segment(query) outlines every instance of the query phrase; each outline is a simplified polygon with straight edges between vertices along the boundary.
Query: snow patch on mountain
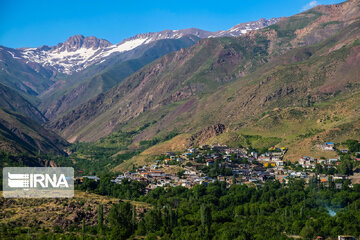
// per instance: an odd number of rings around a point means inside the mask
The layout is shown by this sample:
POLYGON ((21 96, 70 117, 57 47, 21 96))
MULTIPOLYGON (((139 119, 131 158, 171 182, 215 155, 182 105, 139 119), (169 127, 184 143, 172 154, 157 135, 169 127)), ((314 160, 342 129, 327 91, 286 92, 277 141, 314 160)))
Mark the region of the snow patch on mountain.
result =
POLYGON ((143 44, 149 39, 146 38, 142 38, 144 39, 137 39, 126 41, 120 44, 109 47, 107 51, 104 52, 104 54, 102 54, 102 57, 105 57, 110 55, 115 52, 123 52, 131 50, 143 44))

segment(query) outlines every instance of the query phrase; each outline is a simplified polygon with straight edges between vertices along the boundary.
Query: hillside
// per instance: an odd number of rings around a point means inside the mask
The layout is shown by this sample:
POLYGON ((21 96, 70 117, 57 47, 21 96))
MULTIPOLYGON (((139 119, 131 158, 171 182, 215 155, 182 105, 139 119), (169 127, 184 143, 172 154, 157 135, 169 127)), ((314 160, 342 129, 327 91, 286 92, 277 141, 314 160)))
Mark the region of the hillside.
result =
MULTIPOLYGON (((52 237, 54 233, 67 232, 67 236, 71 235, 80 237, 81 235, 77 230, 81 228, 82 221, 84 221, 87 228, 96 228, 98 219, 98 207, 100 203, 103 207, 103 212, 105 223, 108 223, 107 220, 110 209, 116 204, 123 201, 117 198, 79 191, 75 191, 74 198, 66 199, 58 199, 54 198, 44 199, 23 199, 19 198, 15 199, 7 199, 2 197, 2 193, 0 191, 0 203, 2 207, 0 211, 2 217, 0 220, 0 225, 5 228, 26 230, 26 233, 22 234, 14 231, 2 232, 2 239, 26 238, 30 231, 34 238, 42 238, 47 239, 52 237)), ((132 205, 138 213, 142 213, 152 208, 151 205, 143 202, 124 200, 132 205)), ((94 235, 89 233, 90 237, 94 235)))
MULTIPOLYGON (((109 134, 118 129, 130 130, 151 123, 149 127, 139 134, 136 140, 146 139, 172 132, 185 132, 193 134, 211 124, 222 123, 232 131, 247 130, 253 134, 261 134, 263 130, 261 123, 266 113, 276 108, 280 109, 301 107, 308 111, 317 105, 331 104, 331 99, 337 96, 345 98, 358 90, 359 76, 359 23, 360 9, 358 1, 348 1, 341 4, 318 7, 283 20, 276 24, 261 30, 251 32, 238 38, 203 39, 191 47, 165 56, 140 70, 106 93, 100 95, 49 125, 70 141, 93 141, 109 134)), ((278 124, 278 116, 267 118, 265 130, 269 128, 270 123, 278 124)), ((292 136, 293 129, 283 129, 282 135, 292 136)), ((335 114, 334 109, 330 107, 329 114, 335 114)), ((310 130, 300 128, 298 132, 310 130)), ((356 114, 348 118, 356 119, 356 114)), ((330 125, 320 129, 326 130, 330 125)))
POLYGON ((67 142, 56 134, 44 128, 34 121, 18 113, 6 109, 0 108, 0 150, 6 152, 15 154, 26 153, 32 155, 40 153, 45 154, 65 155, 63 148, 69 144, 67 142))
POLYGON ((39 110, 27 100, 23 97, 16 91, 0 83, 0 107, 11 110, 12 111, 20 113, 26 116, 40 124, 44 124, 47 120, 39 110))

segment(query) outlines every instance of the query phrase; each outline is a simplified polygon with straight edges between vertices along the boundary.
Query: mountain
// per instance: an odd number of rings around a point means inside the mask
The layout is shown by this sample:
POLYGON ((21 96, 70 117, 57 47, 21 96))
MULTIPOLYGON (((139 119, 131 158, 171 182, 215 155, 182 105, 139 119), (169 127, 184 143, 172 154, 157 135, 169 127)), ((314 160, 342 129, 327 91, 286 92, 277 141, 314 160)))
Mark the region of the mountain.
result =
POLYGON ((20 114, 0 107, 0 150, 5 152, 17 154, 22 153, 27 153, 33 155, 40 153, 61 155, 65 155, 63 148, 69 144, 56 134, 42 127, 34 121, 20 114))
POLYGON ((33 105, 16 91, 0 83, 0 107, 11 110, 12 111, 20 113, 26 116, 39 124, 43 124, 48 121, 47 120, 45 116, 33 105))
POLYGON ((155 32, 143 34, 139 34, 125 40, 115 45, 106 40, 93 37, 85 37, 81 35, 76 35, 71 37, 64 42, 52 47, 44 46, 37 48, 30 48, 6 49, 14 58, 27 62, 37 63, 41 65, 45 68, 53 71, 67 74, 71 74, 83 70, 91 65, 101 63, 111 56, 124 52, 129 51, 137 47, 151 43, 158 40, 167 39, 178 39, 188 35, 192 35, 201 38, 228 36, 238 36, 249 31, 265 27, 277 22, 280 18, 273 18, 269 20, 261 19, 258 21, 241 24, 234 27, 227 31, 210 32, 194 28, 178 30, 166 30, 159 32, 155 32))
MULTIPOLYGON (((30 62, 35 62, 40 64, 44 67, 60 73, 70 74, 75 71, 79 71, 94 63, 98 63, 114 51, 110 51, 115 47, 111 43, 103 39, 98 39, 95 37, 85 37, 81 35, 70 36, 65 42, 52 47, 44 46, 37 48, 23 48, 15 50, 17 54, 21 58, 30 62)), ((122 51, 129 50, 132 48, 122 48, 122 51)))
POLYGON ((223 123, 230 132, 247 131, 253 134, 261 131, 266 132, 270 129, 278 129, 277 133, 273 131, 274 136, 285 140, 297 134, 301 134, 314 128, 321 132, 348 124, 354 124, 354 130, 358 129, 356 121, 359 117, 351 99, 358 97, 355 93, 359 90, 360 36, 360 7, 358 1, 348 1, 341 4, 316 7, 310 10, 288 18, 266 28, 243 35, 237 38, 209 38, 201 40, 191 47, 168 55, 146 66, 107 92, 100 95, 48 125, 70 141, 94 141, 119 129, 126 131, 148 126, 135 140, 148 139, 171 132, 194 133, 212 124, 223 123), (336 98, 345 99, 343 109, 355 113, 348 115, 341 113, 341 121, 335 121, 322 125, 317 125, 317 120, 335 115, 340 108, 333 103, 336 98), (297 118, 306 121, 305 129, 288 125, 297 118), (312 114, 307 118, 302 119, 305 113, 312 114), (280 129, 286 125, 286 131, 280 129))
POLYGON ((45 46, 34 48, 23 48, 13 49, 5 47, 0 47, 0 82, 16 90, 25 98, 42 111, 47 118, 54 119, 101 93, 105 92, 142 67, 167 53, 191 46, 200 38, 218 37, 231 35, 238 36, 248 31, 265 27, 280 20, 278 17, 269 20, 263 19, 253 22, 238 25, 227 31, 210 32, 194 28, 179 30, 170 30, 136 35, 115 45, 106 40, 93 37, 85 37, 81 35, 72 36, 64 42, 51 47, 45 46))
POLYGON ((0 82, 29 96, 36 96, 50 87, 54 82, 51 80, 53 76, 53 72, 45 68, 40 64, 33 62, 26 61, 25 59, 21 58, 19 53, 13 49, 4 47, 0 47, 0 82))
POLYGON ((213 33, 210 34, 209 37, 224 37, 228 36, 233 37, 237 37, 247 33, 251 31, 261 29, 268 26, 272 25, 278 22, 284 18, 274 18, 268 19, 262 18, 257 21, 247 22, 248 23, 243 23, 236 25, 228 30, 224 31, 220 31, 213 33))
POLYGON ((66 82, 59 81, 53 86, 39 97, 41 100, 39 107, 47 118, 53 119, 62 114, 95 97, 99 94, 105 92, 120 82, 124 79, 147 64, 166 54, 192 45, 200 39, 192 35, 188 35, 178 39, 166 39, 154 41, 151 43, 136 48, 131 51, 122 53, 111 59, 109 59, 104 63, 91 66, 80 73, 74 73, 66 82))

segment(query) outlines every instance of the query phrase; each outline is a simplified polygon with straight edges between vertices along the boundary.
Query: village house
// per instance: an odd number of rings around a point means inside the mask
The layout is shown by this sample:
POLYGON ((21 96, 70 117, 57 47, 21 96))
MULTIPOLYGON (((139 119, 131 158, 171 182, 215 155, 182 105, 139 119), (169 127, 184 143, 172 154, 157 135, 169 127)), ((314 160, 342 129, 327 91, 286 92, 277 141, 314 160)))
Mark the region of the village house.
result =
POLYGON ((334 151, 335 144, 332 142, 327 142, 321 145, 322 150, 327 151, 334 151))
POLYGON ((206 150, 210 149, 210 146, 208 145, 200 145, 200 149, 202 150, 206 150))
POLYGON ((187 159, 189 159, 193 154, 194 153, 187 152, 185 153, 184 153, 181 155, 187 159))
POLYGON ((215 161, 212 159, 206 159, 205 162, 206 160, 206 165, 209 166, 215 165, 214 164, 215 161))
POLYGON ((274 154, 271 158, 272 161, 277 161, 281 160, 281 156, 275 155, 274 154))
POLYGON ((113 182, 117 184, 121 184, 123 179, 127 178, 123 175, 119 175, 114 179, 116 180, 111 180, 111 182, 113 182))
POLYGON ((166 155, 170 157, 173 156, 174 156, 176 155, 172 152, 166 152, 166 155))
POLYGON ((341 190, 342 189, 342 185, 344 184, 340 183, 335 183, 335 187, 337 190, 341 190))
POLYGON ((279 156, 279 157, 283 156, 283 152, 271 152, 271 156, 279 156))
POLYGON ((333 180, 343 180, 347 179, 347 177, 343 175, 334 175, 333 178, 333 180))
POLYGON ((327 165, 327 160, 325 159, 321 159, 317 161, 317 164, 326 165, 327 165))
POLYGON ((280 167, 285 165, 284 162, 285 161, 278 160, 276 162, 275 160, 276 166, 280 167))
POLYGON ((314 168, 316 163, 316 160, 313 158, 311 158, 307 156, 303 157, 302 156, 299 160, 299 164, 304 168, 314 168))
POLYGON ((151 168, 152 169, 156 169, 160 166, 156 165, 151 165, 150 169, 151 168))
POLYGON ((340 159, 328 159, 329 164, 336 164, 339 160, 340 159))
POLYGON ((261 157, 258 158, 258 161, 271 161, 271 157, 269 156, 265 156, 267 155, 263 154, 259 156, 261 157))
POLYGON ((197 173, 195 171, 189 170, 185 170, 184 173, 184 175, 194 175, 197 173))
POLYGON ((307 178, 307 174, 303 172, 294 172, 296 171, 290 173, 290 177, 295 178, 307 178))
POLYGON ((154 178, 158 178, 165 177, 166 176, 164 172, 163 171, 159 171, 154 170, 150 171, 148 175, 150 175, 148 176, 154 178))

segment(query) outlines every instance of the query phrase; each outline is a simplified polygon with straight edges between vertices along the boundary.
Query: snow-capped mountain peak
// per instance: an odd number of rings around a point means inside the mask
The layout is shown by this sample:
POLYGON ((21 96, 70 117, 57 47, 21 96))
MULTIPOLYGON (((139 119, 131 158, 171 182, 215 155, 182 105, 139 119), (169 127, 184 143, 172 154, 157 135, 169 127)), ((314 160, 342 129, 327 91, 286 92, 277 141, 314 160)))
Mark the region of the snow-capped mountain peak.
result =
POLYGON ((68 40, 63 43, 60 43, 55 47, 61 50, 74 51, 75 51, 80 48, 88 48, 86 49, 93 48, 91 49, 105 48, 112 45, 109 41, 102 39, 98 39, 95 37, 85 37, 82 35, 75 35, 68 38, 68 40))
POLYGON ((228 30, 224 31, 220 31, 215 33, 210 37, 218 37, 231 36, 235 37, 240 35, 245 34, 250 31, 257 30, 271 25, 276 23, 282 19, 280 18, 273 18, 269 19, 261 18, 260 20, 251 22, 243 23, 236 25, 228 30))
POLYGON ((70 36, 64 43, 60 43, 53 47, 43 46, 39 48, 25 48, 17 49, 22 57, 28 61, 39 63, 45 67, 50 68, 59 72, 70 74, 75 71, 79 71, 94 63, 98 60, 97 56, 109 48, 113 46, 109 41, 102 39, 98 39, 95 37, 85 37, 81 35, 70 36))

